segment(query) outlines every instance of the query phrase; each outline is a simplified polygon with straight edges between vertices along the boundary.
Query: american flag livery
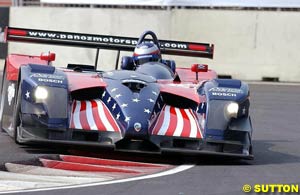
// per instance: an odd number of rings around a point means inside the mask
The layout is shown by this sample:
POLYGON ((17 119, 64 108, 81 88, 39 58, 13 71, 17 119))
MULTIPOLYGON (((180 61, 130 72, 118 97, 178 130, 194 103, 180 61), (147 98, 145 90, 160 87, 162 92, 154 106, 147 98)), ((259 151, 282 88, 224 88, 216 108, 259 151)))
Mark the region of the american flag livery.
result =
POLYGON ((113 131, 120 132, 120 129, 116 121, 106 106, 101 100, 97 99, 93 100, 88 100, 82 101, 74 100, 72 104, 72 110, 70 119, 70 128, 77 129, 91 130, 108 131, 113 131))
POLYGON ((203 136, 196 117, 193 110, 191 109, 184 109, 173 107, 166 105, 162 110, 159 116, 156 124, 152 132, 153 135, 157 135, 172 136, 178 137, 199 138, 203 138, 203 136))

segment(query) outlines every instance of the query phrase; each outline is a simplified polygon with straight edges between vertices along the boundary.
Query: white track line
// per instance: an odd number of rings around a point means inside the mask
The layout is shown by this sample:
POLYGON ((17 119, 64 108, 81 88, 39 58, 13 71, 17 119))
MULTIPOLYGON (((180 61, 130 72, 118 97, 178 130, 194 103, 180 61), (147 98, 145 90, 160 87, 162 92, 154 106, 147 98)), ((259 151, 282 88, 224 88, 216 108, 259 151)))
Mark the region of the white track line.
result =
POLYGON ((54 176, 48 175, 50 176, 42 175, 33 175, 27 174, 13 173, 4 171, 0 171, 0 184, 7 180, 16 181, 16 183, 29 182, 37 182, 35 183, 43 182, 47 183, 47 182, 51 183, 55 183, 69 185, 80 184, 84 183, 99 182, 107 181, 113 179, 105 179, 94 177, 80 177, 60 176, 54 176))
POLYGON ((15 193, 34 192, 43 191, 56 190, 65 189, 78 188, 95 186, 112 184, 129 182, 132 181, 136 181, 141 180, 148 179, 165 176, 175 174, 189 169, 195 166, 193 165, 182 165, 172 169, 158 173, 153 174, 149 175, 142 176, 124 179, 115 180, 111 181, 97 182, 84 184, 74 185, 61 186, 55 187, 51 187, 36 189, 31 189, 25 190, 27 189, 8 191, 4 192, 0 192, 0 194, 15 193))

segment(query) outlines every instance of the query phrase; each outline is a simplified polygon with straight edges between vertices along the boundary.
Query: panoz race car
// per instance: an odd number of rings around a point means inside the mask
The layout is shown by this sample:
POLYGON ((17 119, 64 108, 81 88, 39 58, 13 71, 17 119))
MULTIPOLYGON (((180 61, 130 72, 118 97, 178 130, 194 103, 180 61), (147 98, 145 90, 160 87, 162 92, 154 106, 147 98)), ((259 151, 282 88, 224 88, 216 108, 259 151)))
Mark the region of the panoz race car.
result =
POLYGON ((158 40, 152 31, 146 31, 139 39, 128 37, 122 37, 27 29, 7 27, 5 36, 7 41, 18 41, 32 43, 50 44, 91 48, 97 49, 97 57, 101 49, 118 50, 118 57, 114 71, 97 71, 97 58, 94 65, 68 64, 66 69, 52 66, 55 57, 55 53, 47 53, 40 56, 34 56, 15 54, 8 55, 6 60, 3 74, 1 106, 0 111, 2 128, 19 143, 23 144, 44 143, 53 143, 108 147, 121 151, 164 153, 200 154, 229 156, 247 159, 253 159, 252 146, 252 127, 249 112, 249 89, 247 84, 239 80, 229 79, 218 79, 216 73, 204 64, 194 64, 189 68, 178 68, 173 60, 152 61, 139 65, 133 63, 133 57, 125 56, 121 60, 121 69, 118 65, 120 51, 134 51, 137 45, 148 42, 153 44, 164 54, 196 57, 213 58, 213 45, 204 43, 196 43, 162 40, 158 40))

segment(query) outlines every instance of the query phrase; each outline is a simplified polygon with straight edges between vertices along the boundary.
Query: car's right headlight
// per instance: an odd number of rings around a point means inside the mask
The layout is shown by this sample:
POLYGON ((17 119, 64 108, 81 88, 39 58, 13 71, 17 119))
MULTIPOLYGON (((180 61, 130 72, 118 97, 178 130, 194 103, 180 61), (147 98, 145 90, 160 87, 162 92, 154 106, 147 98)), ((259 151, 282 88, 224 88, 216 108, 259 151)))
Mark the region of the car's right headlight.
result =
POLYGON ((48 98, 48 91, 45 87, 39 86, 35 89, 34 95, 36 100, 44 100, 48 98))
POLYGON ((236 118, 238 117, 239 105, 239 104, 235 102, 232 102, 228 103, 225 107, 225 111, 224 109, 225 115, 229 118, 236 118))

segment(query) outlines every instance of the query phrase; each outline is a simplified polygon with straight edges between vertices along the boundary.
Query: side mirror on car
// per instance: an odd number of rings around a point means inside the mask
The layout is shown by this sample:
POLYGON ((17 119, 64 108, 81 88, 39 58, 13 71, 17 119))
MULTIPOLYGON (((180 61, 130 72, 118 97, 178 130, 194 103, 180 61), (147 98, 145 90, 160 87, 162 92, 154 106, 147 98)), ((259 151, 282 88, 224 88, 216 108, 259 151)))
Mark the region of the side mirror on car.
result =
POLYGON ((50 65, 50 62, 55 61, 56 55, 55 53, 48 52, 46 53, 41 53, 40 58, 42 60, 48 61, 48 65, 50 65))
POLYGON ((208 65, 206 64, 193 64, 191 67, 191 71, 196 73, 196 80, 198 80, 198 73, 201 72, 208 72, 208 65))

